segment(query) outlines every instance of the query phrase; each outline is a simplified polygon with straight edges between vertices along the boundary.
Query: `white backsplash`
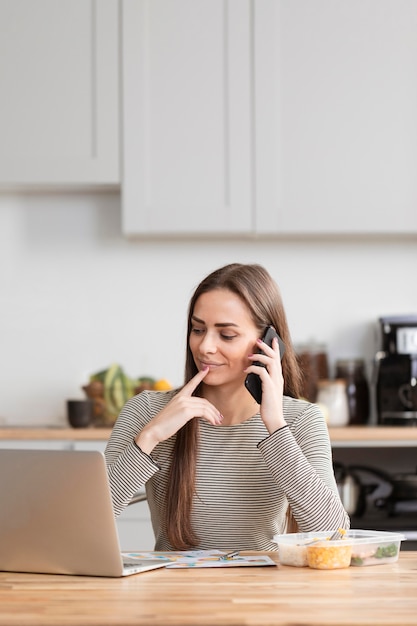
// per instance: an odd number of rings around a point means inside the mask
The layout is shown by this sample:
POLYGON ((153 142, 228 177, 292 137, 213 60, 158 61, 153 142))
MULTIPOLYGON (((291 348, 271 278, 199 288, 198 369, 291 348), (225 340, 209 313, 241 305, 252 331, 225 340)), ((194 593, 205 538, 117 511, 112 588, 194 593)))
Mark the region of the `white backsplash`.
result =
POLYGON ((262 263, 275 278, 281 289, 294 343, 303 343, 313 340, 326 344, 332 372, 335 358, 360 356, 366 359, 369 369, 375 350, 375 329, 379 315, 417 313, 417 293, 414 276, 417 265, 417 239, 299 239, 235 241, 126 240, 120 232, 120 200, 117 191, 89 193, 20 193, 0 194, 0 425, 66 425, 65 399, 83 397, 81 386, 87 382, 89 374, 118 361, 130 376, 148 375, 168 379, 175 385, 182 383, 184 360, 187 304, 195 286, 206 273, 230 261, 262 263))

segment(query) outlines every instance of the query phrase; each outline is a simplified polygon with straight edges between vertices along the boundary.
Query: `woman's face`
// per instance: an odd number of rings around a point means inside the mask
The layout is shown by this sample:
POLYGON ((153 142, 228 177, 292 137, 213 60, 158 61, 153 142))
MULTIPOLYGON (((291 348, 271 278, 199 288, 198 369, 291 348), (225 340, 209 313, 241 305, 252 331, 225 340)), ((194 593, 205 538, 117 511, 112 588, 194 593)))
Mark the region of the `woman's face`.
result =
POLYGON ((259 333, 250 315, 248 307, 238 296, 228 290, 222 289, 217 289, 201 295, 196 302, 192 317, 192 326, 189 341, 189 345, 198 371, 209 366, 209 371, 204 380, 204 384, 213 385, 222 385, 234 382, 242 384, 246 375, 243 370, 250 364, 248 355, 254 352, 259 333))

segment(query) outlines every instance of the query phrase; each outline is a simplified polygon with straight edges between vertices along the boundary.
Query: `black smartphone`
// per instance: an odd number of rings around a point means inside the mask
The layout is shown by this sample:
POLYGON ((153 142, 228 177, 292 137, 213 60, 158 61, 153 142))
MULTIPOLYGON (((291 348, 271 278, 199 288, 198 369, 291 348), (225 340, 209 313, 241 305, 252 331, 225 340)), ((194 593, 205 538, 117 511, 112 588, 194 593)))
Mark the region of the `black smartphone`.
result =
MULTIPOLYGON (((262 398, 262 386, 260 377, 256 374, 250 373, 246 376, 245 383, 246 387, 258 404, 261 404, 262 398)), ((278 339, 281 361, 285 351, 285 345, 275 330, 272 326, 268 326, 266 329, 262 339, 266 344, 272 347, 272 341, 275 336, 278 339)), ((265 365, 255 360, 254 364, 264 367, 265 365)), ((258 352, 262 352, 260 349, 258 352)))

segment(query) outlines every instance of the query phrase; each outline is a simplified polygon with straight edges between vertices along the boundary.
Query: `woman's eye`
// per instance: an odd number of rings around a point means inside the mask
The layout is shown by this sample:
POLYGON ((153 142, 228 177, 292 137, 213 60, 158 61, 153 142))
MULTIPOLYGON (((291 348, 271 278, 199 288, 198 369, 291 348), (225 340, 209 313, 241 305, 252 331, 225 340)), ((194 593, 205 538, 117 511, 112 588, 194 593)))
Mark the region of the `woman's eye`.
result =
POLYGON ((229 341, 233 340, 236 336, 237 335, 231 335, 233 336, 227 335, 222 334, 221 336, 223 340, 229 341))
POLYGON ((202 334, 205 331, 202 329, 193 327, 191 330, 192 333, 198 335, 202 334))

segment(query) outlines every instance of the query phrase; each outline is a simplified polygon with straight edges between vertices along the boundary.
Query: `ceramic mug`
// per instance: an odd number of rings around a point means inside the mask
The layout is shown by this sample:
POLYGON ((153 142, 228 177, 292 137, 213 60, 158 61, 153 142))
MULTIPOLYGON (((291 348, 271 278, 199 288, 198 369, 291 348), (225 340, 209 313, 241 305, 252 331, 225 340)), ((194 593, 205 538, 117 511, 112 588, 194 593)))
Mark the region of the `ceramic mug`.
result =
POLYGON ((91 399, 82 400, 70 399, 67 402, 67 417, 70 425, 75 428, 89 427, 92 422, 93 412, 93 403, 91 399))

